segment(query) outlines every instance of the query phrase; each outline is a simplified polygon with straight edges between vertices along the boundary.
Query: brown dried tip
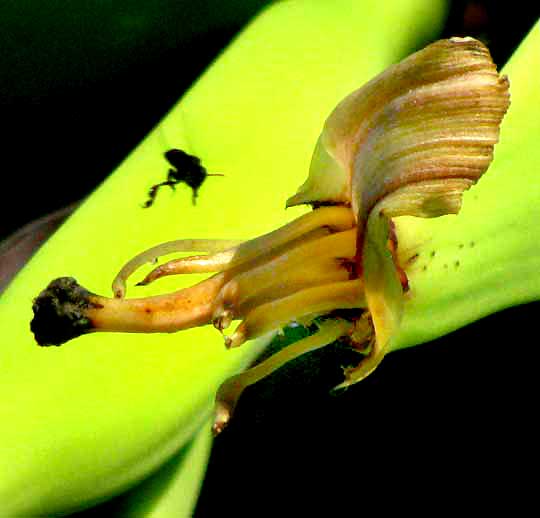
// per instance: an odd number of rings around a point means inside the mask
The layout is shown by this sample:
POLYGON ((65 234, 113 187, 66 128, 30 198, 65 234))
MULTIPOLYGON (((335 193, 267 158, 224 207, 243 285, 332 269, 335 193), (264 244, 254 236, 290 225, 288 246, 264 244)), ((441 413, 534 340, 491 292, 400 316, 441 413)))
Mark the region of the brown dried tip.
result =
POLYGON ((39 346, 60 345, 68 341, 92 330, 93 326, 91 321, 85 314, 87 309, 96 306, 88 299, 92 294, 87 290, 79 285, 73 277, 62 277, 54 280, 34 299, 33 306, 34 317, 29 325, 39 346))

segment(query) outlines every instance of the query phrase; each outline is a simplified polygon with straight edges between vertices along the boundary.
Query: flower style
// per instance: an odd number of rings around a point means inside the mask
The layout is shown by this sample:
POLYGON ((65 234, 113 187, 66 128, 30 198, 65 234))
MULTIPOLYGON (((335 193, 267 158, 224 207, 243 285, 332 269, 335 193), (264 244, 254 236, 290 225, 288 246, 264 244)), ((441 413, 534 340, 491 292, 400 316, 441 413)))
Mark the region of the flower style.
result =
POLYGON ((357 366, 346 369, 342 387, 361 381, 380 363, 396 333, 408 295, 407 263, 399 255, 399 238, 391 219, 398 216, 435 217, 460 211, 462 193, 478 180, 491 163, 501 121, 509 105, 508 80, 498 74, 485 45, 471 38, 454 38, 436 42, 388 69, 340 102, 328 118, 314 150, 308 179, 286 205, 309 204, 313 210, 269 234, 241 243, 217 240, 181 240, 158 245, 136 256, 122 268, 113 283, 114 299, 96 295, 79 286, 73 278, 57 278, 35 299, 32 329, 39 345, 58 345, 81 334, 96 331, 146 332, 172 332, 210 323, 223 334, 236 319, 241 323, 224 338, 226 347, 238 347, 247 341, 295 322, 303 324, 315 322, 319 331, 289 346, 258 365, 224 382, 218 391, 214 431, 220 432, 230 418, 242 390, 293 358, 341 338, 364 356, 357 366), (164 276, 189 273, 215 273, 211 277, 191 287, 173 293, 145 298, 126 299, 126 280, 139 266, 167 253, 190 251, 205 253, 173 260, 155 268, 139 285, 148 284, 164 276))

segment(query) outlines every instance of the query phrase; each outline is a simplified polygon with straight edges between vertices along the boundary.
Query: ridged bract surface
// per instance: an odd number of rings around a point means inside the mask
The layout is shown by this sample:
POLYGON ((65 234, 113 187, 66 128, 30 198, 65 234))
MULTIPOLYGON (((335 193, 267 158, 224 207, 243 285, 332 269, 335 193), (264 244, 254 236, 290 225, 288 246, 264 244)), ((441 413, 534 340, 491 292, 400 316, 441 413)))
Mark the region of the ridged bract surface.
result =
MULTIPOLYGON (((348 96, 337 106, 327 120, 315 150, 308 180, 289 201, 289 205, 321 201, 350 203, 358 219, 360 228, 375 204, 385 196, 404 185, 447 178, 469 180, 459 184, 462 190, 477 180, 490 164, 493 154, 493 147, 498 140, 500 123, 509 105, 508 80, 497 73, 488 50, 481 42, 471 38, 454 38, 436 42, 388 69, 348 96)), ((429 206, 413 204, 413 215, 429 216, 429 206)))

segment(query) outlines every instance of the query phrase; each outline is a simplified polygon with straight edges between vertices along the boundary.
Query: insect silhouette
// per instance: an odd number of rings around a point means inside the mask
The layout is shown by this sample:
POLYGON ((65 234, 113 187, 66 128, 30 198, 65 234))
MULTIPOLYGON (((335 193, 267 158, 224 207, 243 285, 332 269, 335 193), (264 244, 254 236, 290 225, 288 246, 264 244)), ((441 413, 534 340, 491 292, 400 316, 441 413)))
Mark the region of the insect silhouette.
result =
POLYGON ((153 185, 150 189, 148 194, 149 198, 142 207, 147 208, 152 206, 157 195, 158 190, 163 186, 168 186, 174 191, 177 184, 184 183, 192 189, 192 202, 195 206, 199 189, 205 180, 207 176, 224 176, 221 174, 209 174, 202 165, 199 158, 184 151, 179 149, 170 149, 164 153, 165 158, 172 167, 169 169, 166 181, 153 185))

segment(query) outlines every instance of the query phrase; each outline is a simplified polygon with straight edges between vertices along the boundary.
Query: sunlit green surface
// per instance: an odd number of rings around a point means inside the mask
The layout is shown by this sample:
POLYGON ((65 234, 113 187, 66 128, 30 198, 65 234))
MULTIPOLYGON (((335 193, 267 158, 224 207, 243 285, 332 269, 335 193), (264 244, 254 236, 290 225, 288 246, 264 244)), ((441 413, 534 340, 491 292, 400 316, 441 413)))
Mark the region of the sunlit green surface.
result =
POLYGON ((211 422, 209 421, 169 460, 154 473, 126 492, 102 504, 81 512, 70 515, 74 518, 99 518, 105 516, 120 516, 124 518, 180 518, 192 516, 206 469, 212 443, 211 422))

